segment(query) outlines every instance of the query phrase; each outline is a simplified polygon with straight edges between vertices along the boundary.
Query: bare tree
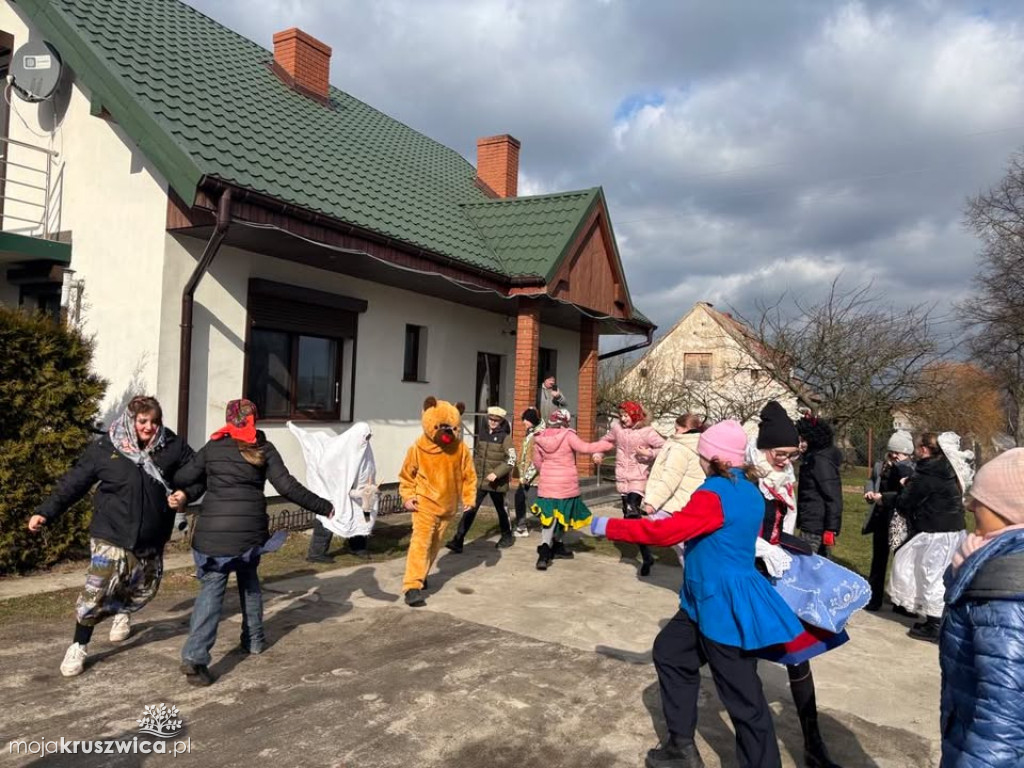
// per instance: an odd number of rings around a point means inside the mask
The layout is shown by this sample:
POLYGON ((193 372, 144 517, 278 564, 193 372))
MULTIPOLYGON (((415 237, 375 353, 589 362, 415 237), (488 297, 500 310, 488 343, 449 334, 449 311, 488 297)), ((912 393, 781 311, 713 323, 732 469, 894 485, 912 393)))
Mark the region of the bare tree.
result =
POLYGON ((791 381, 794 387, 803 389, 818 402, 818 409, 841 426, 856 422, 872 423, 889 416, 894 409, 911 407, 924 395, 920 382, 922 371, 942 356, 933 328, 930 306, 918 305, 902 308, 893 305, 870 284, 848 289, 841 287, 837 276, 824 300, 809 302, 783 295, 775 304, 758 306, 759 318, 748 323, 764 363, 773 370, 775 378, 791 381))
POLYGON ((969 348, 976 362, 993 375, 1008 397, 1012 422, 1011 427, 1017 445, 1024 445, 1024 154, 1017 152, 1010 159, 1007 171, 1001 181, 987 192, 968 199, 965 212, 965 223, 981 240, 979 271, 974 278, 974 294, 958 305, 958 313, 969 336, 969 348))
POLYGON ((646 358, 638 364, 623 362, 602 369, 598 395, 598 411, 605 416, 615 416, 621 401, 632 400, 642 403, 652 421, 665 421, 689 412, 699 414, 713 422, 734 418, 743 423, 757 416, 768 400, 780 397, 783 387, 752 361, 745 364, 727 365, 714 370, 712 378, 695 378, 688 376, 680 357, 662 356, 655 358, 646 358))
POLYGON ((983 451, 990 453, 994 448, 994 439, 1006 430, 1006 413, 1001 391, 994 378, 974 365, 962 362, 943 362, 929 366, 923 373, 920 384, 923 390, 920 402, 909 409, 907 413, 916 429, 935 431, 951 430, 979 445, 983 451))

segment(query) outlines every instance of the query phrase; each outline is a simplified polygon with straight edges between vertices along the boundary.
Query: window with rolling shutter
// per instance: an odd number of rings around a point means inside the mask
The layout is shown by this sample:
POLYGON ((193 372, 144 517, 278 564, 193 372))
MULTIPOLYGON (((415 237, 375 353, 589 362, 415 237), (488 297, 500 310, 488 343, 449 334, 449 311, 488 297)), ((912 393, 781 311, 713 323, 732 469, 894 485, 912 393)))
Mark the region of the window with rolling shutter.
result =
POLYGON ((355 354, 359 314, 367 309, 367 301, 259 279, 252 279, 249 284, 245 390, 246 396, 256 404, 264 419, 330 420, 351 421, 354 417, 355 354))

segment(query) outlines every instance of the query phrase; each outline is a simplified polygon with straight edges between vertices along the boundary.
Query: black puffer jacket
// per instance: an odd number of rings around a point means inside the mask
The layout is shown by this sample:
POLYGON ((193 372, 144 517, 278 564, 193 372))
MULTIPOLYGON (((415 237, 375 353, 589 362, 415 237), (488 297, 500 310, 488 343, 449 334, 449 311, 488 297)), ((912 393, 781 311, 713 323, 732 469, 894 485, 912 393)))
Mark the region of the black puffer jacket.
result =
POLYGON ((906 517, 911 535, 919 533, 937 533, 961 531, 965 529, 965 521, 961 490, 954 470, 945 456, 935 456, 917 461, 914 473, 907 482, 904 491, 897 499, 897 510, 906 517))
POLYGON ((862 530, 864 534, 871 533, 876 530, 887 532, 899 497, 906 490, 902 481, 910 477, 913 472, 913 464, 909 459, 893 463, 884 463, 880 462, 876 469, 878 475, 877 482, 872 484, 874 490, 881 494, 881 500, 873 504, 862 530))
POLYGON ((246 461, 233 438, 224 438, 208 442, 176 476, 175 481, 181 484, 205 483, 206 493, 196 523, 192 547, 203 554, 214 556, 238 556, 255 546, 262 546, 269 537, 264 486, 268 480, 277 492, 289 501, 321 515, 329 515, 332 504, 310 492, 289 474, 276 448, 268 442, 262 432, 258 432, 258 442, 265 456, 264 465, 256 466, 246 461))
POLYGON ((797 527, 802 531, 819 535, 827 531, 832 531, 838 534, 841 529, 843 502, 840 468, 842 463, 842 452, 832 444, 815 450, 811 446, 800 463, 797 494, 797 527))
MULTIPOLYGON (((73 468, 60 479, 51 494, 35 512, 52 521, 80 499, 95 485, 99 483, 93 499, 94 510, 90 527, 90 535, 124 549, 136 552, 162 551, 172 532, 175 510, 168 506, 166 489, 136 464, 116 451, 109 437, 105 435, 88 447, 73 468)), ((151 456, 169 486, 176 490, 182 489, 191 501, 202 494, 202 485, 196 483, 176 484, 172 481, 177 471, 194 456, 191 448, 171 431, 166 429, 165 444, 151 456)))

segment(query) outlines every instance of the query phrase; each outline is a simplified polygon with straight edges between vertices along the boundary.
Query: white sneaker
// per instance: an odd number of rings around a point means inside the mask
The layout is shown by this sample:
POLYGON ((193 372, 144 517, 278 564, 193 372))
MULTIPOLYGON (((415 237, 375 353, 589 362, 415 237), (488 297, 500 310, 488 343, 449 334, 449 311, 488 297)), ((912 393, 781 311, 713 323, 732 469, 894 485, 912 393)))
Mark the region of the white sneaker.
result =
POLYGON ((517 527, 514 532, 514 536, 522 538, 523 537, 528 537, 529 535, 528 529, 524 526, 522 527, 517 527))
POLYGON ((128 638, 131 631, 130 614, 116 614, 111 625, 109 639, 113 642, 120 642, 128 638))
POLYGON ((84 662, 87 657, 87 645, 83 645, 78 643, 72 643, 68 648, 64 658, 60 667, 61 674, 66 677, 70 677, 79 675, 83 672, 84 666, 84 662))

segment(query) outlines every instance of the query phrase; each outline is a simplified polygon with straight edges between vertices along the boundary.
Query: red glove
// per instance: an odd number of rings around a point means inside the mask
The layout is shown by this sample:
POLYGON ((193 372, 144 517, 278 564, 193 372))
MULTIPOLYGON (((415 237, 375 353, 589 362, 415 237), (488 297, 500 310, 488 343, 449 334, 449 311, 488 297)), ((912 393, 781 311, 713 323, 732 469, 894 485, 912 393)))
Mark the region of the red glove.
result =
POLYGON ((836 533, 832 531, 827 531, 823 533, 822 540, 822 544, 827 547, 834 547, 836 540, 836 533))

